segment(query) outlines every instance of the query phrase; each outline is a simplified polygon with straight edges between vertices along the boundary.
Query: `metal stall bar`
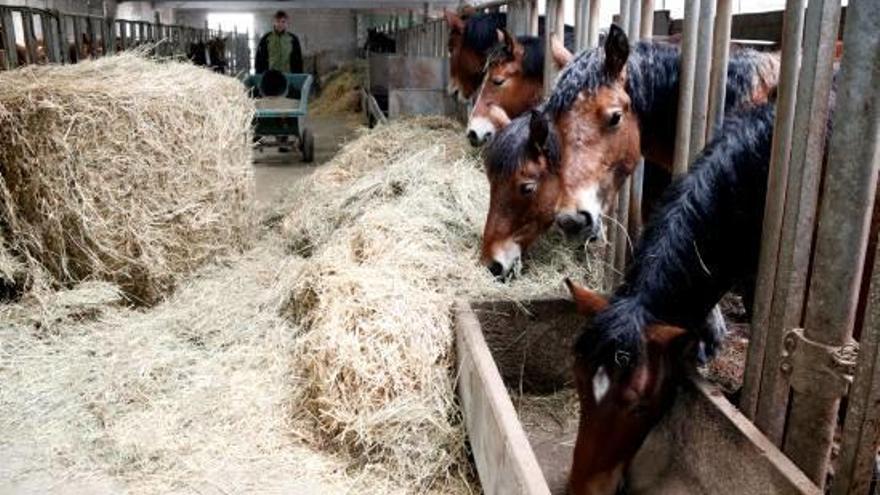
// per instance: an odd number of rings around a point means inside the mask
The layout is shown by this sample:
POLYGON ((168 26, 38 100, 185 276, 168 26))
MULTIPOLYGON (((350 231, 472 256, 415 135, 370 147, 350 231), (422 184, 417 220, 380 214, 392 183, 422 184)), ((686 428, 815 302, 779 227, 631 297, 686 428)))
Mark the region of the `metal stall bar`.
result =
POLYGON ((74 61, 71 58, 70 44, 69 40, 68 21, 67 16, 59 13, 56 10, 56 14, 58 29, 59 44, 61 59, 64 63, 70 63, 74 61))
POLYGON ((692 161, 703 148, 705 144, 706 130, 708 118, 710 73, 712 52, 713 30, 715 11, 715 0, 702 0, 700 4, 699 17, 699 29, 697 35, 697 54, 694 77, 694 99, 691 117, 690 143, 688 150, 688 162, 692 161))
MULTIPOLYGON (((880 9, 870 8, 864 2, 852 2, 848 8, 840 83, 837 93, 836 115, 842 116, 836 123, 829 150, 829 161, 842 169, 856 171, 846 184, 855 188, 867 203, 876 200, 876 196, 864 197, 864 192, 876 183, 878 167, 880 163, 880 95, 877 88, 880 84, 880 57, 880 9), (868 182, 854 183, 853 179, 862 179, 868 182)), ((858 365, 849 398, 842 438, 841 452, 832 489, 832 495, 859 495, 867 493, 873 480, 875 457, 880 437, 880 254, 875 259, 865 320, 861 334, 858 365)), ((861 212, 866 220, 870 218, 871 208, 861 212)))
POLYGON ((723 124, 727 79, 727 68, 729 59, 732 13, 732 0, 717 0, 717 9, 715 16, 712 59, 708 121, 706 127, 706 140, 710 140, 714 132, 723 124))
POLYGON ((4 8, 0 8, 0 27, 2 27, 2 32, 4 45, 6 52, 6 69, 11 70, 24 63, 24 61, 19 61, 17 56, 15 30, 12 13, 10 9, 4 8))
POLYGON ((552 38, 558 36, 561 41, 564 37, 564 12, 562 0, 547 0, 546 14, 545 19, 545 50, 544 73, 544 89, 545 95, 549 95, 552 88, 552 84, 558 71, 553 60, 551 44, 552 38))
MULTIPOLYGON (((877 140, 880 135, 880 94, 877 90, 880 60, 875 55, 880 52, 880 10, 865 8, 863 3, 854 3, 849 6, 847 27, 844 36, 844 52, 842 66, 841 84, 837 94, 838 102, 837 115, 849 115, 853 118, 844 118, 835 128, 829 151, 829 162, 834 163, 847 162, 848 168, 860 164, 864 170, 873 165, 875 175, 870 184, 876 180, 876 170, 880 161, 880 145, 877 140)), ((880 256, 875 256, 865 322, 862 328, 858 364, 854 382, 849 395, 847 412, 843 431, 841 453, 832 490, 833 495, 860 495, 868 492, 874 477, 875 456, 880 438, 880 335, 880 256)), ((863 188, 868 184, 857 184, 863 188)))
POLYGON ((575 39, 574 51, 578 52, 582 50, 586 47, 588 6, 589 0, 575 0, 575 15, 574 19, 575 39))
POLYGON ((37 63, 37 45, 35 37, 32 13, 28 10, 22 10, 20 13, 22 22, 25 46, 25 51, 28 63, 33 64, 37 63))
MULTIPOLYGON (((614 287, 620 283, 624 274, 627 255, 627 248, 630 240, 628 231, 630 210, 631 178, 627 178, 622 184, 617 196, 617 204, 615 220, 613 227, 612 243, 611 248, 614 252, 613 261, 612 279, 609 286, 614 287)), ((623 30, 628 32, 630 28, 631 6, 632 0, 620 0, 620 25, 623 30)))
POLYGON ((74 42, 74 46, 76 54, 76 58, 77 62, 81 60, 84 49, 83 38, 83 34, 81 20, 78 16, 72 16, 71 19, 73 23, 74 42))
POLYGON ((700 0, 685 0, 685 9, 683 23, 680 77, 679 104, 678 108, 675 144, 673 157, 673 175, 681 175, 686 173, 689 165, 690 125, 693 106, 698 32, 698 24, 700 9, 700 0))
MULTIPOLYGON (((644 178, 644 169, 645 165, 644 158, 640 158, 638 163, 630 179, 630 203, 627 227, 627 231, 632 242, 636 241, 640 234, 642 226, 642 202, 644 178)), ((629 25, 630 38, 633 43, 645 38, 651 38, 653 27, 653 0, 632 0, 630 9, 631 17, 629 25)))
POLYGON ((641 5, 641 20, 639 34, 639 39, 649 39, 653 37, 654 21, 654 0, 642 0, 641 5))
POLYGON ((529 28, 528 34, 533 36, 537 36, 539 32, 539 19, 538 0, 527 0, 529 5, 529 28))
MULTIPOLYGON (((765 428, 757 419, 757 410, 763 380, 765 356, 778 356, 781 351, 781 333, 769 328, 775 285, 785 207, 785 192, 787 188, 789 164, 801 54, 806 0, 787 0, 783 28, 781 63, 765 210, 762 231, 762 238, 751 325, 751 336, 747 353, 742 392, 739 406, 745 415, 754 421, 759 428, 765 428)), ((788 393, 778 387, 772 394, 788 393)), ((776 443, 780 443, 778 435, 776 443)))
POLYGON ((588 11, 589 11, 589 17, 587 37, 587 47, 594 47, 598 45, 599 33, 599 16, 601 4, 601 0, 590 0, 588 11))
MULTIPOLYGON (((805 19, 804 50, 797 91, 793 135, 801 137, 792 142, 787 186, 776 279, 770 312, 769 331, 756 418, 756 422, 770 439, 779 443, 783 437, 789 392, 790 363, 780 363, 785 332, 800 325, 803 311, 818 196, 828 110, 828 98, 831 82, 834 48, 839 22, 840 7, 837 0, 810 0, 805 19)), ((812 477, 809 468, 795 461, 812 477)), ((825 481, 813 478, 819 486, 825 481)))
POLYGON ((45 49, 49 62, 57 63, 62 61, 60 48, 61 44, 58 39, 59 37, 55 22, 60 22, 60 17, 46 12, 42 12, 40 17, 45 49))
MULTIPOLYGON (((840 401, 847 391, 855 357, 851 354, 852 332, 855 319, 877 179, 877 149, 865 145, 877 141, 877 135, 865 136, 861 132, 877 129, 876 122, 866 122, 860 118, 870 114, 870 104, 866 107, 859 106, 842 108, 835 122, 842 126, 843 137, 834 135, 830 166, 826 171, 819 214, 803 331, 788 332, 787 338, 798 342, 791 354, 791 407, 783 450, 820 488, 824 486, 840 401), (818 360, 819 355, 830 359, 818 360)), ((803 162, 807 171, 802 189, 812 195, 805 202, 808 219, 818 197, 819 180, 824 151, 826 124, 829 113, 828 95, 831 89, 833 62, 840 17, 840 0, 813 0, 808 5, 806 41, 815 46, 806 45, 804 68, 815 68, 811 78, 801 80, 810 92, 806 99, 810 112, 801 127, 808 125, 805 142, 798 141, 794 143, 792 158, 803 162)), ((847 57, 852 73, 853 63, 868 65, 867 60, 874 60, 873 68, 878 68, 876 53, 863 60, 847 57)), ((871 79, 870 72, 861 78, 863 84, 871 79)), ((866 88, 868 95, 874 88, 866 88)))

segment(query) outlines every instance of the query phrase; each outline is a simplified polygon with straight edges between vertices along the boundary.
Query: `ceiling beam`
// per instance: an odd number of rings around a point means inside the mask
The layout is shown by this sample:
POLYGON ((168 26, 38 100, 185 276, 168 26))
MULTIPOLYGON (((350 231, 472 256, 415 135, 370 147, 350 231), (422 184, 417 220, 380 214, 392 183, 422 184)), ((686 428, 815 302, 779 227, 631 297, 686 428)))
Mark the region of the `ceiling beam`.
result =
MULTIPOLYGON (((284 9, 284 10, 325 8, 336 9, 375 10, 394 9, 409 9, 422 10, 424 3, 403 0, 265 0, 155 0, 151 3, 156 7, 182 9, 209 9, 213 11, 271 10, 284 9)), ((455 7, 459 4, 459 0, 432 0, 428 3, 433 7, 455 7)))

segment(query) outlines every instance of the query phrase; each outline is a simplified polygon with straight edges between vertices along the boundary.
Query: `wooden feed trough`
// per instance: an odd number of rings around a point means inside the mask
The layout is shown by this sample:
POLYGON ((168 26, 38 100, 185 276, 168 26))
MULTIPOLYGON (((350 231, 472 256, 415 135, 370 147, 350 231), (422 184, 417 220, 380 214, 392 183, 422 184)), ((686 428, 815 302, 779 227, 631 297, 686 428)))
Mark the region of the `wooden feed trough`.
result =
MULTIPOLYGON (((468 434, 483 490, 488 494, 564 495, 577 428, 578 414, 571 383, 572 345, 582 323, 569 300, 547 298, 526 303, 529 312, 510 302, 458 302, 454 311, 459 379, 458 388, 468 434), (542 395, 547 397, 544 407, 535 407, 542 395), (513 403, 519 403, 519 415, 513 403)), ((755 494, 821 494, 820 490, 738 411, 716 387, 697 377, 681 386, 675 405, 650 435, 630 468, 629 493, 710 494, 722 493, 755 494)))

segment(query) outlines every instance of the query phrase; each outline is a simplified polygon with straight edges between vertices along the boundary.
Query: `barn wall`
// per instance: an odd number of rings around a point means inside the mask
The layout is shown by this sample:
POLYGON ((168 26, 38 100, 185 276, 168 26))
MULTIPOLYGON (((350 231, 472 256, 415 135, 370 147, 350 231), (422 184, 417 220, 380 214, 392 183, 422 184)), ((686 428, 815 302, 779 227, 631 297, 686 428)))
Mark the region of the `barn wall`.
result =
POLYGON ((98 15, 103 15, 103 2, 99 0, 2 0, 3 5, 20 6, 25 6, 34 8, 51 9, 56 9, 64 13, 98 15))

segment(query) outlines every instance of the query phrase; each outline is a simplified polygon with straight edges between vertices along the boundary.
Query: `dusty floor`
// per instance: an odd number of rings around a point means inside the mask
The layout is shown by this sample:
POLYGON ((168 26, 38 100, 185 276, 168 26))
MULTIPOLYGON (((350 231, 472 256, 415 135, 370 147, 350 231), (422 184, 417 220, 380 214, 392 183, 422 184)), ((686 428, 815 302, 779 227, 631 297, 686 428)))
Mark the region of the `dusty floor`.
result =
POLYGON ((313 163, 304 163, 298 148, 282 154, 277 148, 268 148, 254 152, 256 192, 258 206, 265 206, 273 202, 284 191, 288 190, 293 183, 311 174, 321 165, 333 157, 343 144, 354 136, 361 123, 357 115, 347 116, 337 116, 310 116, 307 122, 307 128, 313 132, 315 145, 315 159, 313 163))

